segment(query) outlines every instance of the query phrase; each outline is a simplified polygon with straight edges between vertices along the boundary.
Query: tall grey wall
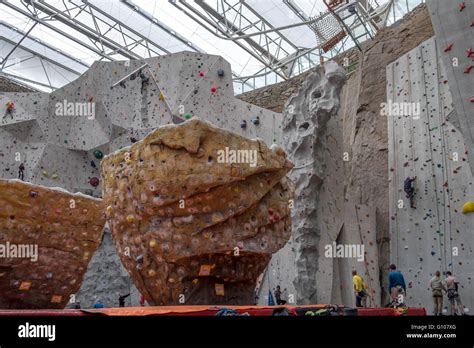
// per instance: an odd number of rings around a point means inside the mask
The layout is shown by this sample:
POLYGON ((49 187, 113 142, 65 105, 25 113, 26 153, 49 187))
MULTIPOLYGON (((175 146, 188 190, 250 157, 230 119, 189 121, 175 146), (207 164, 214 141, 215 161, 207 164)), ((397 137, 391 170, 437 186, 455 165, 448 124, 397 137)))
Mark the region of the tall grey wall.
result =
POLYGON ((452 95, 455 106, 456 114, 456 118, 455 122, 459 125, 459 130, 463 135, 472 171, 474 172, 474 120, 472 116, 474 112, 474 29, 472 22, 474 19, 474 0, 460 2, 436 0, 430 0, 427 2, 438 44, 438 48, 446 69, 446 76, 452 95), (461 11, 459 7, 461 3, 465 3, 465 8, 461 11))
POLYGON ((387 101, 394 103, 418 103, 420 107, 420 114, 405 112, 398 116, 395 112, 388 116, 389 160, 391 261, 395 263, 404 274, 408 285, 407 298, 407 305, 432 308, 431 293, 428 283, 435 271, 452 271, 460 282, 460 295, 466 305, 472 307, 474 303, 473 281, 472 277, 474 242, 472 231, 474 224, 474 214, 460 214, 465 201, 474 198, 473 178, 466 153, 467 149, 462 133, 451 121, 456 115, 444 65, 440 58, 437 41, 432 37, 387 67, 387 101), (408 177, 416 176, 415 210, 411 208, 403 190, 403 182, 408 177))

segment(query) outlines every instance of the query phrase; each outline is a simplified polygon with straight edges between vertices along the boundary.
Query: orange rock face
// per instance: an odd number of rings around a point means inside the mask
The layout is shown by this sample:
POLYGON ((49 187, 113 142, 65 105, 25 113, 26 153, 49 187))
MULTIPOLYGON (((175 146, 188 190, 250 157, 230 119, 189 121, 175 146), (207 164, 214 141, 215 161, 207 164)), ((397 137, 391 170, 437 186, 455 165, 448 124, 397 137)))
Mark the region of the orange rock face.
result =
POLYGON ((15 180, 0 180, 0 308, 29 309, 51 308, 56 309, 64 308, 74 293, 78 291, 88 264, 99 243, 105 219, 101 200, 79 194, 72 194, 65 191, 38 186, 15 180))
POLYGON ((187 304, 251 304, 254 300, 255 281, 267 265, 272 254, 284 246, 290 237, 290 211, 292 194, 285 176, 292 166, 280 148, 269 149, 262 141, 248 139, 213 126, 206 122, 194 118, 179 125, 159 127, 141 141, 104 158, 101 164, 104 203, 110 227, 121 259, 136 285, 147 301, 156 305, 187 304))

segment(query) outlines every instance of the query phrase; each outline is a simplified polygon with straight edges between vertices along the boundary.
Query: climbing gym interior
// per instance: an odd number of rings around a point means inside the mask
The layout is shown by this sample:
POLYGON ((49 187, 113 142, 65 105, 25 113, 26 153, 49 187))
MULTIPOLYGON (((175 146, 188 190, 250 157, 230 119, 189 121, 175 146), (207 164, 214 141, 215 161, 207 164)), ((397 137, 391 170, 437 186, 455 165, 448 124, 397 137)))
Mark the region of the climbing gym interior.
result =
POLYGON ((0 9, 0 318, 39 313, 46 316, 337 316, 469 316, 474 306, 474 1, 417 0, 207 0, 191 1, 3 0, 0 9))

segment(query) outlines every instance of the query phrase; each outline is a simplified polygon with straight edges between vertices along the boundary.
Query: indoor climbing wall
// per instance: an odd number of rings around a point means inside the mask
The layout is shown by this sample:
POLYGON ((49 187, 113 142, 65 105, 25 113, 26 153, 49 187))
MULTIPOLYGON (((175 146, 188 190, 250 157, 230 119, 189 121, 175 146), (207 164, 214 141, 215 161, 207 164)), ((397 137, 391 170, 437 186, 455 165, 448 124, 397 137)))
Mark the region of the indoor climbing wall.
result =
POLYGON ((231 67, 222 57, 197 53, 182 52, 174 54, 141 60, 118 62, 95 62, 88 71, 71 83, 51 93, 0 93, 0 175, 4 178, 19 178, 19 166, 23 163, 24 180, 47 186, 56 186, 75 192, 81 192, 100 197, 99 163, 104 155, 134 143, 160 125, 179 123, 196 115, 220 127, 251 138, 260 138, 269 145, 281 142, 281 115, 244 102, 234 98, 231 67))
POLYGON ((432 302, 429 282, 435 271, 452 271, 460 283, 460 294, 464 304, 471 308, 474 303, 473 282, 472 278, 474 239, 472 228, 474 224, 474 214, 461 214, 463 204, 474 196, 473 180, 467 156, 467 149, 460 129, 455 126, 451 120, 456 120, 456 111, 450 91, 449 79, 442 62, 435 37, 426 41, 387 67, 387 101, 392 104, 391 111, 388 115, 389 161, 391 262, 395 263, 404 275, 407 285, 407 305, 412 306, 421 306, 431 310, 432 302), (404 182, 406 177, 415 177, 415 208, 411 208, 404 191, 404 182))
MULTIPOLYGON (((472 116, 474 113, 474 0, 462 1, 454 1, 428 0, 428 6, 433 26, 439 47, 438 47, 444 64, 446 68, 446 76, 452 95, 455 107, 459 129, 463 136, 467 151, 472 172, 474 173, 474 119, 472 116)), ((470 198, 474 201, 474 197, 470 198)))

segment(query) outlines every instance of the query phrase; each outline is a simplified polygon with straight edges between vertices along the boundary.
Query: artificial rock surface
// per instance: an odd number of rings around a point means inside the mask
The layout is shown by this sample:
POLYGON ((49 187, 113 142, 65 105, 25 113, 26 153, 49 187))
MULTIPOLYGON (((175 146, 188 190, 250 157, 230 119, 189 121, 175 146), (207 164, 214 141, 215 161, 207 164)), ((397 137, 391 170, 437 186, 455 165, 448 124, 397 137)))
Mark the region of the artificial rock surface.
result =
POLYGON ((60 189, 53 189, 25 183, 18 180, 0 180, 0 249, 2 256, 0 260, 0 308, 29 309, 51 308, 58 309, 64 308, 70 299, 70 295, 74 294, 79 288, 88 264, 97 248, 105 221, 105 216, 101 200, 80 194, 72 194, 60 189), (13 250, 18 251, 14 255, 13 250))
POLYGON ((105 157, 101 169, 104 201, 108 220, 121 260, 147 301, 156 305, 187 304, 253 304, 256 279, 263 272, 272 254, 285 245, 291 233, 290 208, 291 190, 285 176, 292 166, 281 149, 275 146, 269 149, 261 140, 251 140, 214 126, 196 117, 181 124, 160 127, 135 144, 105 157), (218 153, 226 148, 232 150, 255 151, 257 161, 255 166, 245 163, 221 162, 218 153))

